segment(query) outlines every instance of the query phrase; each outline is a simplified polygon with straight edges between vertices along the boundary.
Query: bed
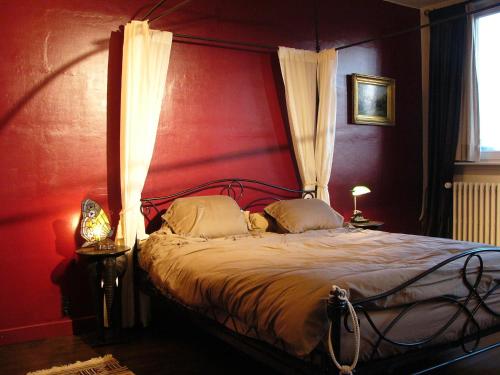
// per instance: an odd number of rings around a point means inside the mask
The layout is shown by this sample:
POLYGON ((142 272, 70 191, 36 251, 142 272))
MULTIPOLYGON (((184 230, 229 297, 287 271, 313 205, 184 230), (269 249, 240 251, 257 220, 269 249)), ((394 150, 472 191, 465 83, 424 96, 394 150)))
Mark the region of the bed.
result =
POLYGON ((156 229, 138 252, 139 278, 141 285, 189 314, 223 338, 283 372, 291 371, 309 373, 334 371, 328 356, 329 343, 341 363, 353 361, 353 333, 346 304, 332 288, 332 283, 347 291, 351 302, 358 315, 361 331, 359 357, 361 370, 376 372, 376 363, 388 372, 387 362, 394 364, 394 372, 400 360, 410 353, 456 344, 462 345, 467 355, 500 346, 495 344, 479 349, 481 335, 500 330, 500 249, 468 242, 357 229, 346 226, 300 231, 296 233, 254 232, 213 237, 188 236, 161 224, 162 208, 177 198, 188 196, 215 187, 219 193, 241 200, 246 189, 254 192, 244 208, 264 206, 271 202, 303 196, 313 197, 314 193, 285 188, 253 180, 241 179, 225 179, 211 182, 164 197, 143 199, 143 211, 156 229))

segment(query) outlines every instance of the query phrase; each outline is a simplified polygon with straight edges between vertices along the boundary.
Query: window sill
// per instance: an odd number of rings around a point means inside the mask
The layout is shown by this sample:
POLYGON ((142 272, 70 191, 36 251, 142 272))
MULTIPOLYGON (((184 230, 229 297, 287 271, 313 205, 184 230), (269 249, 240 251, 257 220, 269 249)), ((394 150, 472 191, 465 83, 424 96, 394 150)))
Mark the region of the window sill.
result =
POLYGON ((489 161, 469 162, 455 162, 454 165, 459 166, 472 166, 470 167, 479 166, 500 166, 500 160, 496 161, 489 161))

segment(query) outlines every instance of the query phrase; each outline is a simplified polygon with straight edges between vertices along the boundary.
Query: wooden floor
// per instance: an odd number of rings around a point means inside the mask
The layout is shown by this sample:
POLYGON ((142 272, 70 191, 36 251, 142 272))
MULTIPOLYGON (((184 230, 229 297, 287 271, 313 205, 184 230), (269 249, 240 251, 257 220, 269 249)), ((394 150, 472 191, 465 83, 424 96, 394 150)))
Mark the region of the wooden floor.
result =
POLYGON ((92 346, 83 338, 76 336, 53 338, 24 343, 0 346, 0 374, 16 375, 25 374, 29 371, 85 360, 106 354, 112 354, 120 363, 129 367, 136 375, 159 374, 266 374, 268 369, 252 361, 220 342, 204 334, 188 331, 185 335, 174 331, 170 334, 151 330, 142 330, 128 333, 128 337, 123 343, 101 346, 92 346))
MULTIPOLYGON (((0 346, 0 374, 13 375, 24 374, 28 371, 47 368, 57 365, 67 364, 79 360, 81 361, 106 354, 111 354, 123 364, 129 367, 136 375, 161 374, 274 374, 271 370, 234 350, 216 339, 194 329, 173 329, 169 331, 149 329, 131 332, 127 341, 117 344, 95 347, 90 345, 81 338, 76 336, 54 338, 25 343, 0 346)), ((500 348, 478 357, 464 361, 437 372, 434 374, 500 374, 500 348)), ((500 337, 496 337, 497 342, 500 337)))

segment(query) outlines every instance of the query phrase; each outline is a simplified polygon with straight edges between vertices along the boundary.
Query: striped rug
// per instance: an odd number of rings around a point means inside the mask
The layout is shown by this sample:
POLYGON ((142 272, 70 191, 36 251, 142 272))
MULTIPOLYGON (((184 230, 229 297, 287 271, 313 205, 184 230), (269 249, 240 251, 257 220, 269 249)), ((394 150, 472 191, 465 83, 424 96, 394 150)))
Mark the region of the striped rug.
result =
POLYGON ((125 366, 123 366, 109 354, 102 357, 95 358, 82 362, 79 361, 72 364, 50 368, 51 369, 40 370, 28 373, 27 375, 134 375, 134 373, 125 366))

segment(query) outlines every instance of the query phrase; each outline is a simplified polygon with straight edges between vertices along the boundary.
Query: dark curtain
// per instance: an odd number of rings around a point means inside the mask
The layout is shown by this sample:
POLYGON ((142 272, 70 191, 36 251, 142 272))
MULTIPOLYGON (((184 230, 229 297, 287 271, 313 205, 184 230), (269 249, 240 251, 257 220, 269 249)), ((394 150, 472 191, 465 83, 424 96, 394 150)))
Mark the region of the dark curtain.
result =
MULTIPOLYGON (((429 236, 446 237, 451 237, 452 227, 452 189, 445 189, 445 183, 453 181, 455 155, 458 141, 460 114, 462 79, 466 38, 466 29, 467 21, 465 16, 431 26, 430 33, 429 94, 429 127, 428 190, 424 220, 424 233, 429 236)), ((465 4, 459 4, 433 11, 429 15, 431 24, 465 13, 465 4)))

